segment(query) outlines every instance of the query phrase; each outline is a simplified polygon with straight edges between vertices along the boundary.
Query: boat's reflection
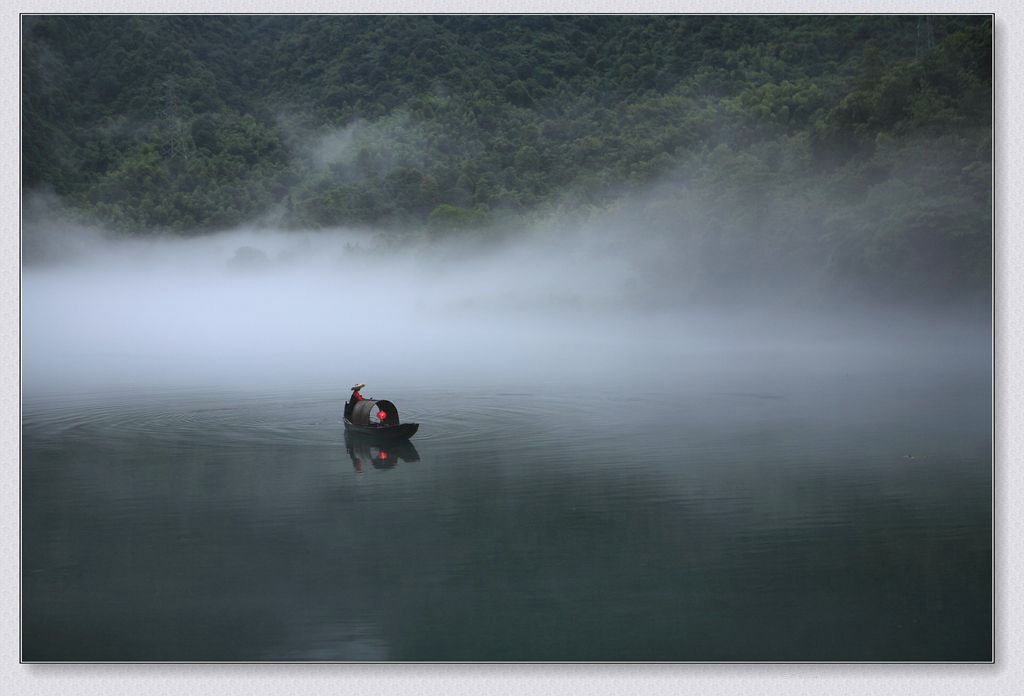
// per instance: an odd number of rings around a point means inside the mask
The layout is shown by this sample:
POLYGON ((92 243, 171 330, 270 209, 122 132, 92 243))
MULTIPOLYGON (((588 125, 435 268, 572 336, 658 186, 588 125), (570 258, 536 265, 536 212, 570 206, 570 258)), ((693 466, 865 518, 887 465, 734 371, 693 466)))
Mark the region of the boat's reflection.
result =
POLYGON ((346 433, 345 438, 346 450, 352 462, 353 467, 356 472, 362 472, 367 465, 371 466, 377 469, 392 469, 401 461, 408 462, 418 462, 420 458, 415 446, 407 440, 403 440, 391 442, 382 442, 346 433))

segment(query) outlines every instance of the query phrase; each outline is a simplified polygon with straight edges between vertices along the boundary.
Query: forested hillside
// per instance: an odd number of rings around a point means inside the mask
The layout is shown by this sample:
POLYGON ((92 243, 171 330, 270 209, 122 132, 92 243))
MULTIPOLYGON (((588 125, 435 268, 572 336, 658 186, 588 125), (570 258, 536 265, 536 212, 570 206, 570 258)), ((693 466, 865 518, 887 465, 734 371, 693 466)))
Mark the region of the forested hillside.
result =
POLYGON ((757 274, 801 263, 832 285, 874 286, 890 294, 932 292, 953 296, 989 286, 991 244, 991 21, 988 17, 857 16, 480 16, 111 16, 32 16, 23 18, 22 175, 26 191, 51 190, 85 219, 135 234, 169 230, 196 235, 270 215, 281 226, 299 228, 357 225, 416 231, 483 230, 494 223, 568 210, 587 216, 643 195, 644 228, 697 240, 703 273, 757 274))

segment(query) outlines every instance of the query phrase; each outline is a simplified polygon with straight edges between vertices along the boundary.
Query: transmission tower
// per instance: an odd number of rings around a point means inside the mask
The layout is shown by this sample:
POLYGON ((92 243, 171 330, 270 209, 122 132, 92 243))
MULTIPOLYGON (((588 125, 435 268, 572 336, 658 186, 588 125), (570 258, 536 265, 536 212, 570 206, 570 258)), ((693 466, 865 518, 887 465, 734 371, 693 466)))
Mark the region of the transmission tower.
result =
POLYGON ((166 75, 164 81, 164 92, 162 98, 163 107, 161 113, 165 126, 166 141, 163 152, 165 158, 172 159, 178 156, 188 160, 190 156, 190 149, 185 137, 185 130, 182 120, 179 115, 175 78, 171 75, 166 75))

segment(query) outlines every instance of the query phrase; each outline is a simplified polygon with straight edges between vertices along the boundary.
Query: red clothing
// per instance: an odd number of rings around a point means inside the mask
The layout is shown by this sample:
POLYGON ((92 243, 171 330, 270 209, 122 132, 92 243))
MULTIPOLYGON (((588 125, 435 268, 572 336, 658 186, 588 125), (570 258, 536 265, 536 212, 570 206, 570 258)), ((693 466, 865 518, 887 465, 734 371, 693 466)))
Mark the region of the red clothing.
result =
POLYGON ((345 419, 351 419, 352 415, 352 411, 354 404, 361 400, 365 400, 358 391, 354 391, 349 401, 345 404, 344 415, 345 419))

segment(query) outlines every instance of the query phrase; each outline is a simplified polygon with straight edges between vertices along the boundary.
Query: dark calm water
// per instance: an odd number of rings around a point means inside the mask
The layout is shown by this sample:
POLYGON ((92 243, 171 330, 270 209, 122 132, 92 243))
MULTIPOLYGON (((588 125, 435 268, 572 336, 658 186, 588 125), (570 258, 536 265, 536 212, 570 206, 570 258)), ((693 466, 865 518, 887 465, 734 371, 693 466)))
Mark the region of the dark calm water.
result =
POLYGON ((991 654, 991 508, 990 396, 988 368, 955 373, 901 369, 887 372, 837 370, 684 383, 602 386, 602 378, 565 383, 416 386, 367 393, 396 401, 404 419, 423 423, 411 446, 379 448, 346 441, 339 421, 345 389, 144 389, 44 397, 26 392, 23 411, 23 659, 60 660, 489 660, 759 660, 840 661, 990 660, 991 654))

